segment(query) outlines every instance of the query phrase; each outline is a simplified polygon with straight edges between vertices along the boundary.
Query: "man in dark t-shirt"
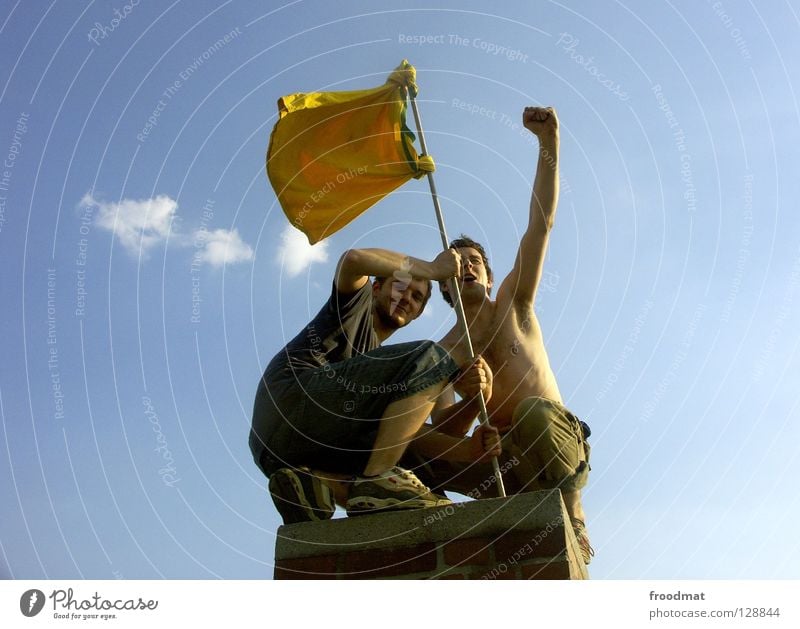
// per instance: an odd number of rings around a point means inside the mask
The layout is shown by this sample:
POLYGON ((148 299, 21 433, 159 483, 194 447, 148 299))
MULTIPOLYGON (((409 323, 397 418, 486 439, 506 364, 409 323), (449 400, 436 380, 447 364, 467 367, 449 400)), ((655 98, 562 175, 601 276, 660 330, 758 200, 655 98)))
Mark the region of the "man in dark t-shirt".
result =
POLYGON ((458 275, 461 266, 458 252, 449 249, 429 262, 382 249, 348 250, 339 260, 330 297, 314 319, 271 360, 260 381, 254 407, 250 446, 255 462, 270 480, 270 492, 285 523, 331 518, 335 501, 347 507, 348 514, 395 509, 419 508, 449 504, 447 499, 430 492, 412 472, 396 466, 410 442, 433 458, 467 461, 484 460, 499 453, 499 436, 495 428, 478 429, 470 438, 457 439, 423 425, 440 393, 451 381, 459 395, 474 396, 487 385, 487 371, 481 358, 460 369, 445 350, 430 340, 381 347, 383 340, 421 315, 431 292, 431 280, 444 281, 458 275))

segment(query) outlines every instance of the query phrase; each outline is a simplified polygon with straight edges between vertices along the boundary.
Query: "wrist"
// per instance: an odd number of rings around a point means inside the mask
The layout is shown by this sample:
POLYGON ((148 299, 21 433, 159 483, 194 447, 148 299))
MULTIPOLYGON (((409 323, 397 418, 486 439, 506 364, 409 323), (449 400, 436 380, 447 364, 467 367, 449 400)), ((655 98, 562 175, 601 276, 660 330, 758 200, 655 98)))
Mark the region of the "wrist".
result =
POLYGON ((560 138, 558 130, 557 129, 550 131, 546 131, 537 137, 539 138, 540 152, 544 149, 557 149, 560 142, 560 138))
POLYGON ((437 266, 436 261, 424 262, 421 261, 425 273, 420 275, 421 278, 433 281, 445 281, 452 276, 447 275, 442 272, 441 267, 437 266))
POLYGON ((425 261, 417 258, 409 257, 408 260, 410 261, 409 272, 413 277, 422 279, 431 280, 435 272, 435 268, 432 262, 425 261))

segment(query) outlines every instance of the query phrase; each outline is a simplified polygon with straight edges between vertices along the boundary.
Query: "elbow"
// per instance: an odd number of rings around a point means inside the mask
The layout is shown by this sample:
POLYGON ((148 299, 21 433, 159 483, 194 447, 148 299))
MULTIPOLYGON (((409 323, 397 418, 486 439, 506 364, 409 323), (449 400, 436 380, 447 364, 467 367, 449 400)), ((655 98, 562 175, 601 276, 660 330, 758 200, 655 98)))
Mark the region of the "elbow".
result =
POLYGON ((361 250, 357 249, 348 249, 341 255, 340 260, 340 264, 350 264, 357 263, 363 256, 361 250))
POLYGON ((555 223, 555 212, 548 212, 540 211, 535 213, 537 219, 532 226, 535 232, 547 235, 552 231, 555 223))
POLYGON ((340 272, 342 271, 346 272, 352 270, 360 268, 363 264, 363 254, 361 250, 357 249, 349 249, 342 254, 339 260, 337 267, 340 272))
POLYGON ((547 203, 543 204, 538 202, 536 198, 532 203, 530 209, 530 215, 531 225, 535 227, 537 231, 543 231, 549 233, 554 227, 556 212, 556 205, 547 203))
POLYGON ((555 207, 547 210, 543 210, 541 214, 542 229, 548 234, 553 229, 555 222, 555 218, 556 212, 555 207))

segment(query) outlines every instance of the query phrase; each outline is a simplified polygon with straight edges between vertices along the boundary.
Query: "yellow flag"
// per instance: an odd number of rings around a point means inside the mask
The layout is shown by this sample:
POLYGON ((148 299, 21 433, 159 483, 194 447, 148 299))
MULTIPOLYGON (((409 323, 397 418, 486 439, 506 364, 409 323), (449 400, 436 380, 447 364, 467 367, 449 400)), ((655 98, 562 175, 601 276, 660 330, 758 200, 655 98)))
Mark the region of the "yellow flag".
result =
POLYGON ((280 203, 291 223, 306 234, 310 243, 315 243, 339 230, 385 196, 413 177, 419 177, 435 169, 430 156, 419 157, 413 145, 414 136, 405 123, 407 91, 411 89, 416 96, 415 70, 405 59, 381 87, 366 90, 291 94, 278 99, 279 119, 273 129, 267 154, 267 174, 280 203))

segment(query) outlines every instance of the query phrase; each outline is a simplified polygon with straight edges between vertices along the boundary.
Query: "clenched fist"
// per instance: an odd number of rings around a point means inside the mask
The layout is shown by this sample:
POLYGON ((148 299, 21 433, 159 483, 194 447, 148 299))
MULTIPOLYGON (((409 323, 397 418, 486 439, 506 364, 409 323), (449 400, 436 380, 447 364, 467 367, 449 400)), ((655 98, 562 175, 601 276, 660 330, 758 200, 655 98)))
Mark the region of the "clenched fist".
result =
POLYGON ((556 135, 558 132, 558 119, 555 110, 551 107, 544 108, 542 107, 526 107, 523 112, 522 121, 524 126, 538 137, 545 135, 556 135))

